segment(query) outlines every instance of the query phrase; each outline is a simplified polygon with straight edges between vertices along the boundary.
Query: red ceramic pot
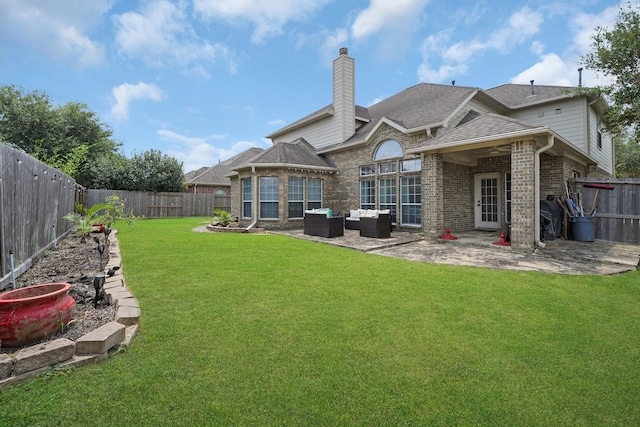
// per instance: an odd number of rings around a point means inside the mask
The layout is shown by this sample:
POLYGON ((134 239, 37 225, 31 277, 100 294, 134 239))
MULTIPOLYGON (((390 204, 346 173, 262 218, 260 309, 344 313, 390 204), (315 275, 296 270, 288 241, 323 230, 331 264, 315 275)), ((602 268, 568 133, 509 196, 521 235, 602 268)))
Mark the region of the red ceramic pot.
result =
POLYGON ((5 292, 0 294, 0 345, 8 347, 19 346, 39 339, 56 332, 69 323, 75 303, 74 299, 67 294, 72 286, 68 283, 51 283, 31 286, 5 292))

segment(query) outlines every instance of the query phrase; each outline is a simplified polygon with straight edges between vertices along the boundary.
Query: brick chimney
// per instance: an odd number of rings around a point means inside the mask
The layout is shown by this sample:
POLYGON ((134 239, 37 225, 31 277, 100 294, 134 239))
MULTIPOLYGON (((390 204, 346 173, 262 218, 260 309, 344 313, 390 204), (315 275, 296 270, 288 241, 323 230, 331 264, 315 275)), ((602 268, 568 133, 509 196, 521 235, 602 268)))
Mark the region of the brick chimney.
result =
POLYGON ((339 51, 339 56, 333 61, 333 99, 334 119, 338 127, 337 132, 337 136, 341 142, 352 136, 355 132, 355 63, 354 59, 348 56, 348 48, 342 47, 339 51))

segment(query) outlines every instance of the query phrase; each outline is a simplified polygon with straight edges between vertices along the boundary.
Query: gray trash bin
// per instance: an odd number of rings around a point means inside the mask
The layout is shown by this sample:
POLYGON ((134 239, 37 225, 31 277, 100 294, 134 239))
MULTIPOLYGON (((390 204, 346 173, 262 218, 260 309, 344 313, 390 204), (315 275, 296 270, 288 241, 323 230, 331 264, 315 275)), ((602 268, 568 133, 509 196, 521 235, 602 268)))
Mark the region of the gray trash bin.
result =
POLYGON ((595 240, 595 215, 591 216, 587 216, 583 217, 581 216, 569 217, 569 228, 572 240, 579 241, 591 242, 595 240))

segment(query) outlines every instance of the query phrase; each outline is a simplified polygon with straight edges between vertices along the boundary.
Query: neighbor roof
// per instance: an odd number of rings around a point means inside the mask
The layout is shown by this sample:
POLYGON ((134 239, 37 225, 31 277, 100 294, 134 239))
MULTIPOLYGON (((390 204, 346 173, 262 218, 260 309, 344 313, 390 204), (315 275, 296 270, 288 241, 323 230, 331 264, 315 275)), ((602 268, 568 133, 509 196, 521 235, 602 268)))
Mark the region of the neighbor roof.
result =
POLYGON ((198 169, 199 174, 191 176, 189 180, 186 179, 189 174, 185 175, 185 183, 189 184, 208 185, 225 185, 227 186, 231 184, 230 180, 227 176, 230 172, 232 167, 247 161, 264 151, 262 148, 252 147, 234 156, 211 167, 198 169))

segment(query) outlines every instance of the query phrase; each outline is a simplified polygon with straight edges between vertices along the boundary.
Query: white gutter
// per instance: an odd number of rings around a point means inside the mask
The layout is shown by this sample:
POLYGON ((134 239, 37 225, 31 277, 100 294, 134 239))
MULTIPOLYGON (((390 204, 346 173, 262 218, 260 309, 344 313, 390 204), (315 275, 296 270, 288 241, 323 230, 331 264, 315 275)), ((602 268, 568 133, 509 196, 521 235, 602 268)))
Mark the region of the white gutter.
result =
POLYGON ((534 212, 535 225, 534 226, 534 238, 535 246, 545 247, 545 244, 540 241, 540 154, 550 149, 554 146, 554 136, 549 134, 547 145, 544 146, 536 151, 534 157, 534 173, 535 177, 534 192, 534 201, 535 205, 534 212))

